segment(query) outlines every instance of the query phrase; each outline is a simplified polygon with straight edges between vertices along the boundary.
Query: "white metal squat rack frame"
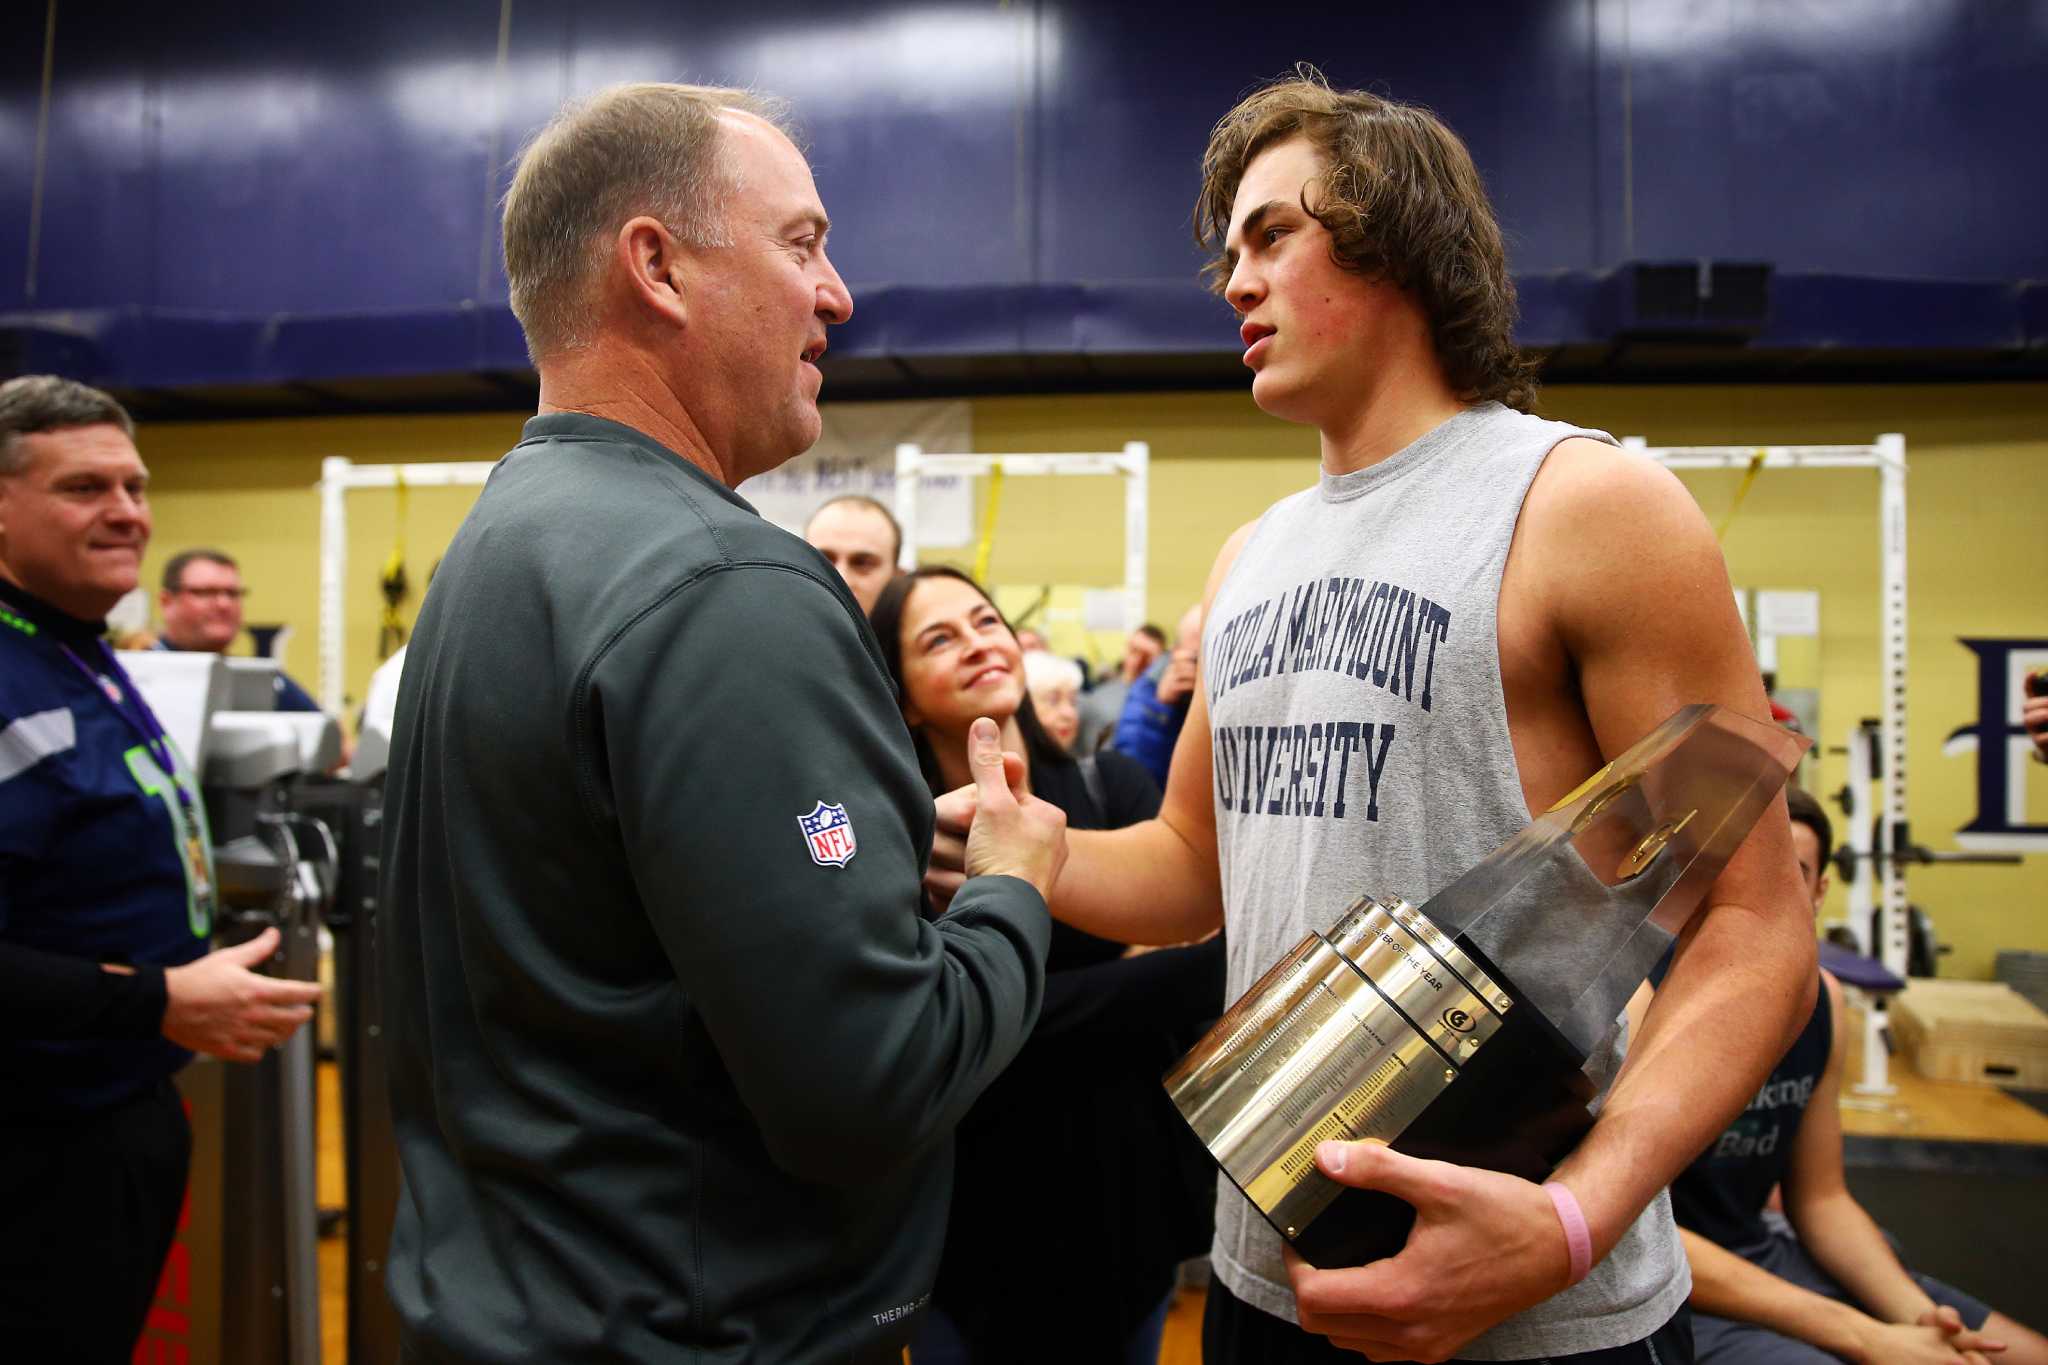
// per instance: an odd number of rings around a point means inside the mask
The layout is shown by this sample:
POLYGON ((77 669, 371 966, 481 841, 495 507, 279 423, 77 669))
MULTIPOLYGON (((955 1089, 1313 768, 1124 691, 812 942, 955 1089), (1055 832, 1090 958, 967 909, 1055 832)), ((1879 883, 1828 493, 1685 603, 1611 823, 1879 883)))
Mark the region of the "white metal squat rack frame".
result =
MULTIPOLYGON (((1862 950, 1870 954, 1869 930, 1875 885, 1882 915, 1876 954, 1891 973, 1904 980, 1908 968, 1909 938, 1903 847, 1907 837, 1907 627, 1906 454, 1903 434, 1887 432, 1868 445, 1652 447, 1644 437, 1627 437, 1622 444, 1672 469, 1746 469, 1762 454, 1762 468, 1876 469, 1879 475, 1881 746, 1881 818, 1875 828, 1864 805, 1872 779, 1872 756, 1858 729, 1851 730, 1849 788, 1857 807, 1847 819, 1849 847, 1855 856, 1855 873, 1849 884, 1849 924, 1862 950)), ((1882 1011, 1867 1009, 1863 1077, 1854 1089, 1865 1094, 1891 1094, 1882 1011)))
MULTIPOLYGON (((987 455, 926 453, 918 444, 897 446, 895 512, 904 532, 900 563, 906 569, 916 564, 918 495, 920 478, 950 475, 981 476, 1000 467, 1006 476, 1051 475, 1115 475, 1123 478, 1125 493, 1125 576, 1122 590, 1126 620, 1133 625, 1144 619, 1148 546, 1149 446, 1134 440, 1115 452, 987 455)), ((330 456, 323 460, 321 481, 319 656, 318 696, 322 708, 337 716, 345 711, 346 644, 345 605, 348 565, 347 494, 357 490, 409 488, 483 485, 496 461, 358 465, 346 457, 330 456)))
POLYGON ((345 600, 348 560, 347 493, 360 489, 396 489, 402 481, 406 488, 480 486, 486 481, 497 461, 369 465, 356 465, 347 457, 329 456, 322 461, 321 495, 319 649, 318 696, 321 708, 337 718, 345 713, 345 600))
POLYGON ((895 513, 903 533, 898 565, 907 570, 916 565, 919 488, 922 478, 946 476, 983 477, 1000 469, 1004 477, 1021 476, 1115 475, 1123 478, 1125 499, 1124 538, 1124 627, 1127 631, 1146 619, 1149 495, 1149 444, 1131 440, 1118 452, 1002 454, 928 453, 915 443, 898 444, 896 451, 895 513))

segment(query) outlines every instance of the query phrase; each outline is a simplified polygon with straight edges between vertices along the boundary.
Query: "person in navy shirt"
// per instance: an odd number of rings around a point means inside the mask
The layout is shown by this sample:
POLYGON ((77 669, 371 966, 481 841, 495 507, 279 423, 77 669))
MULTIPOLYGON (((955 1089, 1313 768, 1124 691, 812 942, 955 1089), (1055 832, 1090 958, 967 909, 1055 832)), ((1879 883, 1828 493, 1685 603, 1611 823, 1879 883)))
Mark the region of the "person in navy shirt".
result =
MULTIPOLYGON (((1695 1349, 1698 1365, 1821 1365, 1837 1359, 1883 1365, 1953 1362, 1957 1365, 2045 1365, 2048 1343, 2039 1333, 1950 1285, 1906 1268, 1887 1236, 1855 1199, 1845 1180, 1838 1097, 1847 1054, 1841 983, 1826 970, 1810 1022, 1739 1117, 1672 1183, 1670 1195, 1692 1273, 1695 1349), (1770 1209, 1772 1191, 1782 1187, 1782 1215, 1770 1209)), ((1815 797, 1794 787, 1787 794, 1794 848, 1803 883, 1817 915, 1826 893, 1831 821, 1815 797)), ((1631 1026, 1638 1024, 1650 992, 1648 985, 1630 1005, 1631 1026)))
POLYGON ((0 1339, 12 1359, 126 1362, 140 1333, 183 1200, 191 1136, 171 1077, 196 1051, 252 1062, 307 1021, 320 988, 250 971, 276 949, 276 932, 212 953, 213 867, 196 779, 103 640, 105 612, 135 586, 151 527, 144 468, 128 414, 108 394, 49 375, 0 383, 0 1076, 0 1339))

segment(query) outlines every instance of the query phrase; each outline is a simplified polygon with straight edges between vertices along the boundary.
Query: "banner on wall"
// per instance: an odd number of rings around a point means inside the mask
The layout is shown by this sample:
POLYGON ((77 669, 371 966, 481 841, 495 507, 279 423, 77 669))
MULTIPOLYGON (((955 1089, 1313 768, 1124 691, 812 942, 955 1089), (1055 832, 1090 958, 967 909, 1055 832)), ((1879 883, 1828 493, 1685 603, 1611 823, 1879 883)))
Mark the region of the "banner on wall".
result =
MULTIPOLYGON (((833 498, 854 494, 870 496, 893 509, 895 492, 895 450, 900 443, 916 443, 930 453, 972 453, 971 405, 964 401, 927 402, 909 401, 820 405, 824 431, 813 449, 772 471, 743 482, 737 489, 766 519, 798 535, 815 508, 833 498)), ((973 513, 968 479, 938 476, 920 482, 917 543, 925 547, 948 548, 969 544, 973 538, 973 513)))
POLYGON ((2027 822, 2027 791, 2030 777, 2040 781, 2034 770, 2048 771, 2031 758, 2032 743, 2021 724, 2020 715, 2026 676, 2034 670, 2048 668, 2048 638, 1960 638, 1959 642, 1978 656, 1977 720, 1954 730, 1943 745, 1944 756, 1976 755, 1976 814, 1957 834, 1958 846, 1972 851, 2048 853, 2048 823, 2027 822))

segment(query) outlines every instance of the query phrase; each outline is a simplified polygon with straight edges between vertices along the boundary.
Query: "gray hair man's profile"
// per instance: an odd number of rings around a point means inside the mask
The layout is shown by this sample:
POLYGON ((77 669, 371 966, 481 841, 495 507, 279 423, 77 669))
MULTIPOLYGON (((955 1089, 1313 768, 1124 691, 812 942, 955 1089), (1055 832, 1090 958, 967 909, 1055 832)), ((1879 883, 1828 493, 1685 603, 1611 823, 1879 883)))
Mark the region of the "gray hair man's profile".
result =
POLYGON ((777 103, 739 90, 645 83, 610 88, 560 113, 525 150, 504 207, 509 295, 540 377, 540 411, 499 466, 450 546, 418 622, 399 689, 384 821, 379 962, 394 1052, 391 1105, 405 1179, 386 1275, 410 1354, 437 1361, 894 1361, 918 1325, 935 1275, 951 1183, 951 1128, 1015 1052, 1036 1017, 1049 930, 1043 898, 1065 854, 1059 813, 1009 786, 991 725, 974 755, 981 794, 966 892, 937 923, 919 914, 934 813, 888 682, 848 588, 802 541, 762 520, 732 487, 800 453, 819 437, 819 358, 853 302, 826 256, 827 214, 777 103))

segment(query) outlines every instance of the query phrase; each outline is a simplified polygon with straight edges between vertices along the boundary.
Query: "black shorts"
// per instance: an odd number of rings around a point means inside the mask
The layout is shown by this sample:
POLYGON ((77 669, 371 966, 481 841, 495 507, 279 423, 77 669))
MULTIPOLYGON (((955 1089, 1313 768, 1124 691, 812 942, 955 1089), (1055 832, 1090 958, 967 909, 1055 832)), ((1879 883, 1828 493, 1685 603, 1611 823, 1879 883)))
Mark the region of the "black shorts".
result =
MULTIPOLYGON (((1211 1279, 1202 1329, 1203 1360, 1209 1365, 1356 1365, 1365 1357, 1333 1345, 1328 1339, 1304 1331, 1297 1323, 1274 1316, 1237 1300, 1220 1281, 1211 1279)), ((1578 1354, 1544 1357, 1557 1365, 1694 1365, 1691 1311, 1682 1306, 1674 1316, 1649 1337, 1635 1343, 1578 1354)))
POLYGON ((127 1365, 148 1313, 184 1200, 192 1139, 180 1097, 169 1079, 140 1095, 73 1123, 0 1126, 0 1342, 11 1359, 127 1365))

